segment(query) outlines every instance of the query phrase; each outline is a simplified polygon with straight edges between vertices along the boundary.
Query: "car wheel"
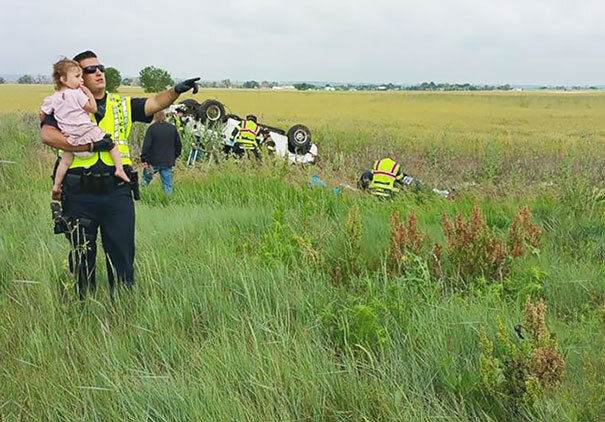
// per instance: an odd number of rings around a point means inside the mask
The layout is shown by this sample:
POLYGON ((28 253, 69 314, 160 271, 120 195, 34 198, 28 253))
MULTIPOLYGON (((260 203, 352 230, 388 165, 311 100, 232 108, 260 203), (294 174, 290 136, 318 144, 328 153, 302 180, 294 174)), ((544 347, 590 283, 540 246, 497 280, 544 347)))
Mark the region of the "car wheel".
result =
POLYGON ((309 129, 305 126, 301 124, 296 124, 289 129, 287 133, 288 143, 288 148, 290 152, 303 155, 309 152, 312 143, 311 138, 311 133, 309 129))
POLYGON ((200 105, 196 100, 192 99, 186 99, 178 103, 184 105, 187 109, 188 114, 194 114, 197 109, 200 105))
POLYGON ((197 114, 202 123, 206 123, 210 128, 219 122, 223 121, 226 113, 223 104, 216 100, 205 100, 197 109, 197 114))

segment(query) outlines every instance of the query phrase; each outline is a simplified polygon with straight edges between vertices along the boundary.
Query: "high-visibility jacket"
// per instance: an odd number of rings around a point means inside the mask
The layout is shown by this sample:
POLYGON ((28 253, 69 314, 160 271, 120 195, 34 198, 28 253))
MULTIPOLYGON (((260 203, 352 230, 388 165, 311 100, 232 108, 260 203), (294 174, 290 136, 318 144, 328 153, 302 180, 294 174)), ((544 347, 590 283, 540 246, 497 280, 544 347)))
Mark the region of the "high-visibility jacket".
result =
POLYGON ((236 128, 233 132, 231 139, 236 143, 239 143, 243 149, 258 149, 261 139, 260 132, 260 128, 257 123, 251 120, 243 120, 236 128))
MULTIPOLYGON (((123 165, 132 165, 128 141, 132 127, 132 123, 131 104, 130 97, 123 97, 118 94, 113 94, 107 93, 105 113, 102 119, 98 122, 98 126, 109 135, 118 147, 123 165)), ((81 157, 75 156, 69 168, 87 168, 93 166, 100 160, 105 164, 109 166, 114 166, 114 162, 110 155, 109 151, 100 151, 92 154, 90 157, 81 157)), ((91 118, 94 123, 95 119, 92 113, 91 118)))
POLYGON ((400 190, 395 186, 395 182, 402 179, 403 175, 400 171, 400 164, 389 158, 385 158, 374 162, 372 170, 372 179, 369 185, 369 188, 372 193, 379 196, 390 196, 394 193, 398 192, 400 190))
POLYGON ((183 126, 181 120, 178 116, 174 116, 174 125, 179 133, 180 134, 182 134, 183 130, 183 126))

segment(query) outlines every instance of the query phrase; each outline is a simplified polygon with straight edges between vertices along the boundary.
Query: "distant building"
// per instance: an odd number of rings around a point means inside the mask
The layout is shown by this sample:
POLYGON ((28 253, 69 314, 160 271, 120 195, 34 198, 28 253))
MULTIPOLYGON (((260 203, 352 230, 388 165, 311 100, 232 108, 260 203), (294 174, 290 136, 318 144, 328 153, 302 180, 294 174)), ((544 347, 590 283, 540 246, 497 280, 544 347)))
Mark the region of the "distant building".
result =
POLYGON ((326 91, 333 91, 337 90, 335 88, 330 86, 327 86, 323 89, 326 91))

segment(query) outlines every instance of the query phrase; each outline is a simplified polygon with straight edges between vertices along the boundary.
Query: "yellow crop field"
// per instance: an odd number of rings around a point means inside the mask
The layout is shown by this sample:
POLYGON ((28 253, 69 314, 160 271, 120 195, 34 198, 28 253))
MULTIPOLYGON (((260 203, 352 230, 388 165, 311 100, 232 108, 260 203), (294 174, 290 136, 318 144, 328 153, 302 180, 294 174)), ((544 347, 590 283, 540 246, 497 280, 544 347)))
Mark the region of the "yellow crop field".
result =
MULTIPOLYGON (((238 89, 205 89, 194 95, 183 96, 201 101, 212 98, 222 101, 229 113, 240 114, 255 113, 262 122, 287 129, 292 124, 303 123, 311 129, 314 141, 319 145, 322 160, 338 163, 339 177, 344 174, 352 184, 358 172, 375 156, 390 150, 403 154, 407 169, 435 183, 439 181, 458 184, 462 181, 472 183, 486 171, 491 174, 491 163, 495 164, 499 180, 521 179, 526 184, 551 183, 563 158, 573 156, 574 167, 588 170, 597 179, 602 173, 601 157, 605 156, 605 93, 595 92, 346 92, 247 90, 238 89), (586 164, 585 159, 596 161, 586 164)), ((35 112, 44 97, 54 92, 52 85, 24 85, 0 84, 0 113, 23 111, 35 112)), ((120 87, 120 93, 132 96, 149 96, 139 87, 120 87)), ((135 131, 135 142, 143 134, 135 131)))
MULTIPOLYGON (((256 90, 227 90, 207 89, 189 97, 201 101, 207 98, 214 98, 224 103, 229 112, 242 115, 252 112, 258 115, 261 120, 274 125, 285 125, 301 122, 316 130, 323 129, 345 133, 350 137, 387 136, 414 142, 442 138, 444 134, 461 136, 461 147, 465 142, 487 137, 509 142, 548 144, 553 142, 567 144, 591 135, 605 136, 605 93, 497 92, 460 93, 448 92, 437 93, 421 92, 312 92, 256 90)), ((0 84, 0 112, 36 111, 43 98, 53 92, 52 85, 24 85, 0 84)), ((137 87, 121 87, 120 92, 132 96, 149 96, 137 87)))

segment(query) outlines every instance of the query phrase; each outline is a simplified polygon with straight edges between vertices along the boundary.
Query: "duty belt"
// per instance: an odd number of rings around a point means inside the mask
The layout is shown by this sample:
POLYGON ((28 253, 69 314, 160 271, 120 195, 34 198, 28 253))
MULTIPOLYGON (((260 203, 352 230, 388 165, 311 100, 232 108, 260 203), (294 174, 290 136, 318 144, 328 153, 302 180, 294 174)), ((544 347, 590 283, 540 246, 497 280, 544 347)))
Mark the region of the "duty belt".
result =
POLYGON ((81 193, 90 194, 107 194, 123 186, 129 184, 118 178, 112 173, 85 172, 81 173, 67 173, 63 183, 63 189, 65 193, 77 194, 81 193))

